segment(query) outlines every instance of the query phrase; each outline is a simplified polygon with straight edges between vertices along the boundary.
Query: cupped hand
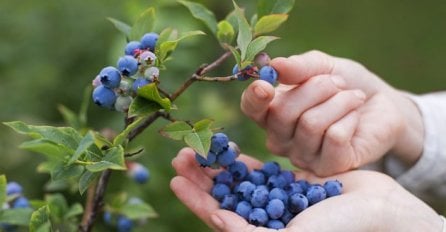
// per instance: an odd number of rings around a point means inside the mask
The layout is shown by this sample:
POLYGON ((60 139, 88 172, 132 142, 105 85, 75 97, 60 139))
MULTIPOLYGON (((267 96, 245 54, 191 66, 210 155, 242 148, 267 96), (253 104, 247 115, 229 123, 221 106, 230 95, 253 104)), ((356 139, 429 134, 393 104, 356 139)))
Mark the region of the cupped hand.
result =
POLYGON ((243 93, 241 104, 242 111, 267 131, 267 146, 273 153, 289 157, 292 163, 300 168, 311 171, 321 176, 326 176, 356 168, 379 159, 387 152, 392 152, 408 165, 412 165, 421 154, 423 141, 423 128, 420 114, 414 104, 401 92, 393 88, 358 63, 347 59, 333 57, 318 51, 313 51, 301 55, 297 55, 286 58, 276 58, 271 61, 271 65, 278 71, 280 84, 275 88, 268 83, 260 80, 253 82, 243 93))
MULTIPOLYGON (((442 222, 439 216, 426 204, 408 192, 388 176, 373 171, 352 171, 326 178, 319 178, 307 172, 295 172, 296 179, 305 179, 313 183, 322 183, 328 179, 336 179, 342 182, 344 187, 342 195, 332 197, 311 206, 299 214, 281 231, 308 232, 316 231, 320 232, 331 231, 402 231, 406 232, 417 231, 441 231, 442 222)), ((200 167, 194 159, 195 153, 191 148, 185 148, 178 153, 177 157, 171 162, 178 175, 171 180, 171 188, 179 199, 195 214, 205 223, 215 231, 244 232, 277 231, 261 227, 256 227, 248 223, 245 219, 230 211, 219 209, 219 203, 209 193, 213 183, 212 179, 219 171, 200 167)), ((247 164, 250 169, 261 168, 262 162, 242 154, 239 159, 247 164)))

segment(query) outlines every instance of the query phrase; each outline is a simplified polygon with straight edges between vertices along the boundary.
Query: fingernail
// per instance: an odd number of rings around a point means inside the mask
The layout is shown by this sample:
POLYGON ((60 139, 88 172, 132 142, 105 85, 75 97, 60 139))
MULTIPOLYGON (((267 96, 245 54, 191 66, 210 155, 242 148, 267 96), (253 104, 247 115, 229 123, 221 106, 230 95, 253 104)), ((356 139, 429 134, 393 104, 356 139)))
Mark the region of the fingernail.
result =
POLYGON ((342 88, 346 86, 346 82, 345 81, 342 77, 338 76, 332 76, 331 78, 334 83, 338 88, 342 88))
POLYGON ((362 91, 360 90, 356 90, 352 92, 357 96, 357 97, 361 99, 365 99, 366 98, 366 94, 362 91))
POLYGON ((224 223, 220 218, 220 217, 214 214, 212 215, 211 216, 211 220, 213 224, 217 229, 222 230, 224 229, 224 223))
POLYGON ((261 87, 260 86, 256 86, 254 89, 254 92, 257 98, 264 100, 265 99, 268 97, 268 93, 261 87))

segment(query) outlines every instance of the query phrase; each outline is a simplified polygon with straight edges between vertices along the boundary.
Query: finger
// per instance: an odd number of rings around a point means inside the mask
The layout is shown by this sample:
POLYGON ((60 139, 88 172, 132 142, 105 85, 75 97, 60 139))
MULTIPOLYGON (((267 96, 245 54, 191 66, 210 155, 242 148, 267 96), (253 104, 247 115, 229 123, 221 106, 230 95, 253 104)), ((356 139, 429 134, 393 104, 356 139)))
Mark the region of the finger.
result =
POLYGON ((219 209, 219 203, 206 192, 201 189, 193 182, 186 178, 182 176, 175 176, 171 181, 170 186, 172 190, 181 202, 182 202, 195 214, 204 222, 211 227, 213 227, 213 223, 211 222, 210 215, 215 211, 219 209))
MULTIPOLYGON (((286 142, 292 142, 292 139, 295 132, 295 126, 301 114, 311 108, 325 101, 340 91, 340 89, 346 84, 342 77, 326 75, 320 75, 312 78, 300 86, 283 93, 276 95, 270 106, 267 118, 267 144, 269 149, 274 153, 279 154, 283 154, 287 152, 287 146, 286 142)), ((288 144, 292 146, 294 144, 288 144)))
POLYGON ((295 139, 295 143, 296 153, 301 155, 298 157, 306 162, 310 162, 317 158, 315 155, 320 152, 321 146, 325 131, 335 122, 341 119, 354 109, 355 109, 364 103, 365 95, 361 90, 346 90, 338 93, 323 103, 316 106, 308 110, 302 114, 296 126, 295 139))
POLYGON ((252 119, 260 125, 263 126, 269 105, 271 101, 274 97, 274 90, 273 86, 266 82, 262 81, 255 81, 249 85, 247 89, 243 93, 241 99, 241 109, 248 117, 252 119))
POLYGON ((283 84, 288 84, 293 85, 300 84, 304 82, 310 78, 314 76, 326 74, 332 74, 335 64, 335 59, 328 55, 319 51, 312 51, 299 55, 292 56, 288 58, 276 58, 271 61, 271 64, 278 73, 278 81, 283 84))
POLYGON ((357 167, 356 160, 351 142, 352 138, 355 133, 360 120, 359 112, 353 111, 329 127, 325 135, 321 151, 321 161, 314 169, 317 174, 321 176, 325 176, 351 169, 357 167))
POLYGON ((211 219, 213 223, 220 231, 229 232, 251 232, 255 230, 256 228, 255 226, 250 224, 244 219, 235 213, 230 211, 224 210, 217 210, 212 216, 211 214, 211 219))
POLYGON ((238 160, 242 161, 243 162, 247 165, 249 170, 251 171, 255 169, 260 169, 263 165, 264 164, 260 161, 250 156, 244 155, 243 154, 239 156, 238 160))

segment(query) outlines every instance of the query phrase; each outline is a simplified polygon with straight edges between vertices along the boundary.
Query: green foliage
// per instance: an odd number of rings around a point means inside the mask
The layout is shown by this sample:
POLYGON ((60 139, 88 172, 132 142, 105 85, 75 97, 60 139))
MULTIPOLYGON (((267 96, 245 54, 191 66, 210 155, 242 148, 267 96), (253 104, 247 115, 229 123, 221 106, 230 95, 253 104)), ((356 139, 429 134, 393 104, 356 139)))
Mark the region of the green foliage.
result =
POLYGON ((274 31, 279 28, 279 26, 285 22, 288 18, 288 14, 274 14, 270 15, 267 15, 262 17, 255 25, 254 31, 255 35, 259 35, 269 33, 274 31))
POLYGON ((156 17, 155 14, 155 9, 153 8, 149 8, 143 12, 137 19, 134 25, 132 26, 129 37, 130 40, 135 40, 139 41, 144 34, 153 30, 155 22, 156 17))
POLYGON ((187 7, 193 16, 198 19, 202 21, 210 30, 213 34, 216 34, 217 30, 217 21, 215 17, 214 13, 201 4, 187 1, 180 0, 182 1, 177 1, 187 7))
MULTIPOLYGON (((233 2, 234 6, 238 23, 238 29, 237 44, 241 52, 241 57, 242 61, 244 61, 246 56, 246 52, 249 44, 251 41, 253 36, 252 33, 251 28, 245 17, 244 13, 235 2, 234 0, 233 2)), ((242 70, 245 66, 239 63, 239 66, 242 70)))
POLYGON ((252 61, 257 54, 265 49, 268 44, 273 41, 277 39, 278 39, 278 37, 272 36, 261 36, 259 37, 258 37, 249 43, 246 54, 245 60, 250 61, 252 61))
POLYGON ((110 197, 109 204, 105 205, 106 210, 115 214, 124 215, 130 219, 135 220, 143 220, 151 218, 155 218, 159 216, 158 215, 152 206, 138 198, 129 198, 128 193, 120 193, 110 197))
POLYGON ((118 145, 117 147, 113 147, 106 151, 106 152, 102 160, 98 162, 95 162, 86 166, 87 170, 93 172, 98 172, 103 171, 107 169, 118 170, 126 170, 126 168, 124 158, 124 149, 122 146, 118 145))
POLYGON ((179 36, 177 34, 179 33, 175 30, 173 30, 167 38, 163 34, 163 38, 160 42, 160 38, 157 43, 160 43, 159 48, 156 52, 157 58, 157 66, 163 67, 165 62, 170 58, 170 54, 176 49, 180 41, 187 38, 194 36, 201 35, 205 35, 205 33, 201 31, 191 31, 183 33, 179 36))
POLYGON ((33 210, 29 208, 15 208, 17 209, 0 210, 0 223, 5 223, 13 225, 28 226, 30 221, 33 210))
POLYGON ((272 14, 285 14, 290 12, 294 5, 295 1, 296 0, 258 0, 258 4, 257 11, 258 15, 260 18, 265 15, 272 14))
POLYGON ((4 204, 6 201, 6 196, 7 198, 6 191, 6 187, 7 183, 6 176, 4 175, 0 175, 0 205, 4 205, 4 204))
POLYGON ((50 216, 50 211, 49 207, 46 205, 40 208, 32 213, 29 225, 29 231, 32 232, 38 232, 49 231, 50 227, 51 227, 50 216))
POLYGON ((119 20, 110 17, 106 18, 115 26, 115 28, 126 36, 126 38, 129 38, 132 30, 132 27, 131 27, 127 24, 119 20))
POLYGON ((223 20, 218 23, 217 38, 218 39, 220 43, 227 44, 231 44, 234 38, 235 32, 233 27, 228 21, 224 20, 223 20))

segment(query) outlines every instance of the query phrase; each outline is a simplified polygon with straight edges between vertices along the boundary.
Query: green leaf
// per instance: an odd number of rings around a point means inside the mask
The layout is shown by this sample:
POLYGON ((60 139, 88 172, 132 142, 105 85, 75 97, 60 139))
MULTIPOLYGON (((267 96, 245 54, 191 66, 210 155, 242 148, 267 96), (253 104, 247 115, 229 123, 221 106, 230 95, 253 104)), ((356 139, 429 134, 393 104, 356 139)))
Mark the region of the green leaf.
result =
POLYGON ((35 139, 43 138, 51 141, 57 144, 63 145, 74 150, 76 149, 79 143, 82 138, 80 134, 74 129, 70 127, 62 127, 40 126, 36 126, 28 125, 23 122, 19 121, 15 121, 13 122, 9 122, 3 123, 13 129, 18 133, 27 135, 35 139))
POLYGON ((234 0, 233 0, 233 4, 235 9, 238 22, 238 31, 237 44, 241 52, 241 58, 243 62, 245 59, 246 53, 248 46, 252 39, 252 34, 250 26, 245 17, 243 12, 235 2, 234 0))
POLYGON ((131 27, 127 24, 119 20, 110 17, 106 18, 114 25, 116 29, 123 33, 126 37, 129 37, 131 31, 131 27))
POLYGON ((74 153, 74 151, 64 146, 45 139, 38 139, 34 140, 28 141, 22 143, 19 147, 19 148, 27 150, 33 152, 39 153, 46 156, 48 159, 62 161, 66 158, 65 157, 70 155, 74 153))
POLYGON ((94 137, 94 142, 97 147, 101 149, 107 149, 113 146, 113 144, 104 137, 104 136, 97 132, 92 132, 94 137))
POLYGON ((122 145, 127 138, 127 137, 131 131, 137 127, 144 119, 144 117, 139 117, 141 118, 138 118, 124 129, 121 133, 116 136, 113 142, 113 146, 122 145))
POLYGON ((100 173, 98 172, 91 172, 87 170, 87 171, 84 172, 79 180, 79 191, 81 195, 85 192, 88 188, 100 175, 100 173))
POLYGON ((94 144, 94 136, 92 132, 90 130, 83 138, 80 142, 75 152, 68 162, 67 164, 69 165, 74 163, 75 161, 79 159, 79 157, 87 151, 90 146, 94 144))
POLYGON ((144 34, 152 31, 154 26, 155 20, 155 9, 151 7, 146 10, 140 15, 131 29, 130 36, 129 35, 130 40, 135 40, 139 41, 144 34))
POLYGON ((254 28, 255 35, 265 34, 274 31, 283 23, 288 19, 288 15, 286 14, 273 14, 271 15, 267 15, 262 17, 255 25, 255 30, 254 28))
POLYGON ((290 12, 294 5, 295 1, 296 0, 258 0, 257 13, 259 17, 260 18, 265 15, 274 14, 285 14, 290 12))
POLYGON ((76 203, 72 205, 64 215, 64 219, 67 220, 71 218, 75 217, 83 213, 83 208, 81 204, 77 203, 76 203))
POLYGON ((47 205, 40 208, 39 209, 32 213, 29 225, 29 231, 32 232, 42 231, 44 230, 40 228, 46 227, 48 227, 44 225, 50 223, 50 211, 48 206, 47 205))
POLYGON ((273 41, 277 39, 278 39, 278 37, 270 36, 260 36, 253 40, 249 45, 247 51, 246 60, 248 61, 252 61, 257 54, 265 49, 268 44, 273 41))
POLYGON ((127 192, 122 192, 112 195, 111 199, 108 206, 112 208, 114 210, 118 210, 122 208, 126 203, 128 199, 128 195, 127 192))
POLYGON ((166 110, 168 112, 171 108, 171 101, 167 98, 162 98, 159 93, 156 83, 152 83, 142 87, 137 90, 137 95, 147 100, 155 102, 159 104, 161 108, 166 110))
POLYGON ((83 166, 74 164, 66 166, 65 164, 61 163, 53 169, 51 171, 51 176, 53 181, 55 181, 63 179, 79 178, 79 176, 81 176, 84 171, 84 167, 83 166))
POLYGON ((210 127, 212 123, 212 121, 208 119, 204 119, 194 124, 194 128, 193 128, 192 132, 184 136, 184 140, 186 144, 192 148, 198 153, 206 157, 209 151, 211 142, 211 138, 213 134, 213 133, 210 127))
MULTIPOLYGON (((239 31, 238 30, 238 21, 236 13, 236 10, 232 10, 225 18, 225 20, 229 22, 232 26, 235 32, 239 31)), ((243 12, 243 9, 242 10, 243 12)))
POLYGON ((156 53, 159 49, 160 51, 160 45, 165 42, 167 41, 176 40, 178 37, 178 31, 173 29, 174 28, 167 27, 169 28, 166 28, 160 33, 156 44, 156 50, 155 48, 156 53))
POLYGON ((64 215, 68 209, 68 205, 66 200, 64 196, 61 194, 52 194, 50 195, 46 195, 45 199, 48 205, 48 207, 51 213, 51 216, 59 221, 63 221, 64 215))
POLYGON ((7 195, 6 194, 6 190, 7 180, 5 175, 0 175, 0 205, 2 205, 3 206, 6 200, 7 195))
POLYGON ((143 117, 148 115, 161 109, 163 108, 158 104, 158 103, 144 99, 143 97, 136 97, 132 102, 129 108, 129 109, 128 113, 129 117, 134 117, 138 116, 139 117, 143 117))
POLYGON ((239 52, 238 53, 237 49, 229 45, 228 45, 226 46, 225 47, 225 48, 230 50, 235 60, 237 65, 240 67, 241 67, 241 56, 239 52))
POLYGON ((65 123, 72 127, 76 129, 80 129, 81 128, 79 120, 77 114, 65 106, 63 105, 59 105, 58 108, 59 112, 60 112, 64 119, 65 123))
POLYGON ((201 31, 190 31, 184 33, 176 39, 163 42, 157 42, 161 44, 157 52, 156 50, 157 60, 161 66, 164 62, 166 62, 169 57, 170 54, 175 50, 177 46, 180 41, 189 37, 199 35, 205 35, 205 33, 201 31))
POLYGON ((258 21, 258 16, 259 15, 255 14, 251 17, 250 24, 251 25, 256 25, 258 21))
POLYGON ((185 1, 177 1, 181 4, 187 7, 193 16, 194 17, 200 20, 204 23, 205 23, 212 33, 215 34, 217 30, 217 21, 215 17, 214 13, 201 4, 193 2, 185 1))
POLYGON ((108 150, 104 157, 102 161, 96 162, 92 164, 86 166, 87 170, 91 171, 92 172, 98 172, 103 171, 107 169, 120 170, 126 170, 126 167, 124 157, 124 150, 122 146, 117 146, 119 147, 114 147, 108 150))
POLYGON ((16 209, 0 210, 0 223, 5 223, 13 225, 17 225, 28 226, 30 221, 31 215, 33 212, 33 210, 29 208, 14 208, 16 209))
POLYGON ((218 23, 217 38, 218 39, 220 43, 224 43, 231 44, 234 38, 235 33, 233 28, 231 24, 227 21, 225 20, 223 20, 218 23))
POLYGON ((124 205, 121 209, 121 213, 127 217, 132 220, 138 219, 142 219, 153 218, 158 217, 158 215, 153 208, 153 207, 148 204, 143 202, 144 203, 132 204, 128 204, 124 205))
POLYGON ((174 140, 183 140, 186 135, 192 132, 192 126, 191 126, 187 123, 183 121, 176 121, 165 126, 160 132, 163 136, 170 138, 174 140))

